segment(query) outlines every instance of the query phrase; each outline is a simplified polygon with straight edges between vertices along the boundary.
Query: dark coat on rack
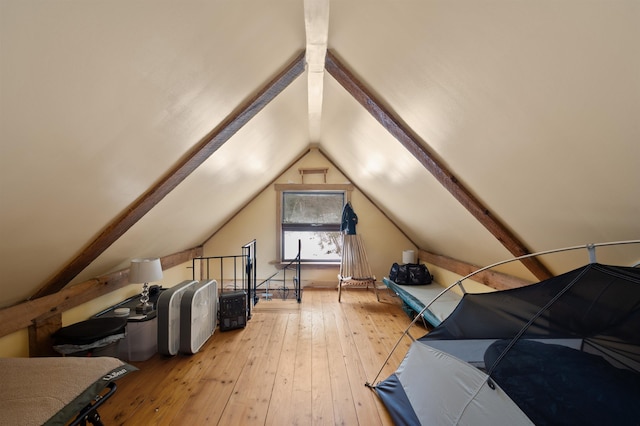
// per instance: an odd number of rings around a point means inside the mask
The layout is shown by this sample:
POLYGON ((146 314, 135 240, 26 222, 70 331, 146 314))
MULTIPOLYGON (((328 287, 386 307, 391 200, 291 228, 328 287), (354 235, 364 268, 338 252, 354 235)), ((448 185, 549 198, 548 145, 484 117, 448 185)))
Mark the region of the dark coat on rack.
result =
POLYGON ((356 224, 358 223, 358 219, 349 201, 344 207, 342 213, 341 232, 346 231, 346 234, 355 235, 356 233, 356 224))

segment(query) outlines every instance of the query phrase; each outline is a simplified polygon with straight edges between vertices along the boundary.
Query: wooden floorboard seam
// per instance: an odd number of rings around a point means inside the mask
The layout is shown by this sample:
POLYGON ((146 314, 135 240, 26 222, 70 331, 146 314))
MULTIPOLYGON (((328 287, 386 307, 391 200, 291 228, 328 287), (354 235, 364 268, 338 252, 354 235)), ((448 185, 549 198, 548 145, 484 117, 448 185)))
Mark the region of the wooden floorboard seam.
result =
MULTIPOLYGON (((244 329, 222 332, 218 329, 197 354, 168 357, 154 355, 149 361, 131 362, 141 370, 119 381, 117 394, 105 403, 100 415, 106 425, 180 425, 187 424, 250 425, 392 425, 392 421, 378 397, 365 383, 374 378, 396 340, 410 323, 397 300, 382 292, 378 303, 372 290, 350 289, 343 291, 341 304, 336 289, 315 289, 305 291, 302 301, 262 300, 254 307, 252 316, 244 329)), ((395 370, 404 356, 409 343, 403 343, 384 368, 383 378, 395 370)))

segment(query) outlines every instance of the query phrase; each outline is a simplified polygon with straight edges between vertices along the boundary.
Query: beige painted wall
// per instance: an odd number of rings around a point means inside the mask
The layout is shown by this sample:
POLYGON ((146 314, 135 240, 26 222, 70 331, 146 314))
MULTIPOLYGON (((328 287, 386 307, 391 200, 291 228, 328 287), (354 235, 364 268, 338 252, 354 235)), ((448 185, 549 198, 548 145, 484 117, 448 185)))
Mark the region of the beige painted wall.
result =
MULTIPOLYGON (((137 284, 132 284, 66 311, 62 315, 62 326, 70 325, 87 319, 101 311, 141 292, 141 285, 137 284)), ((28 330, 24 329, 0 338, 0 357, 28 357, 29 353, 28 349, 29 345, 28 334, 28 330)), ((163 271, 163 280, 149 284, 159 284, 166 288, 170 288, 186 279, 191 279, 191 269, 186 268, 192 264, 190 262, 163 271)))
MULTIPOLYGON (((254 239, 257 245, 257 277, 259 282, 277 271, 273 263, 277 257, 276 237, 277 221, 276 213, 277 203, 277 193, 271 184, 204 245, 204 256, 216 256, 240 254, 242 245, 254 239)), ((392 223, 358 190, 354 189, 350 200, 358 218, 357 233, 362 236, 373 272, 379 282, 387 275, 393 262, 401 262, 402 250, 418 250, 408 238, 392 223)), ((274 183, 285 184, 302 183, 298 168, 328 167, 327 184, 344 184, 350 182, 320 151, 312 149, 309 153, 281 175, 274 183)), ((302 286, 337 286, 337 276, 339 272, 339 265, 331 266, 322 266, 304 265, 302 272, 302 286)), ((304 184, 322 183, 323 175, 305 175, 304 184)))
POLYGON ((27 329, 23 329, 8 335, 0 337, 0 357, 29 357, 28 348, 28 333, 27 329))
MULTIPOLYGON (((434 282, 446 287, 447 287, 455 283, 463 277, 455 273, 428 263, 427 266, 434 278, 434 282)), ((494 291, 496 290, 479 282, 468 279, 462 282, 466 292, 471 293, 481 293, 494 291)), ((454 286, 451 290, 461 295, 462 291, 459 286, 454 286)))

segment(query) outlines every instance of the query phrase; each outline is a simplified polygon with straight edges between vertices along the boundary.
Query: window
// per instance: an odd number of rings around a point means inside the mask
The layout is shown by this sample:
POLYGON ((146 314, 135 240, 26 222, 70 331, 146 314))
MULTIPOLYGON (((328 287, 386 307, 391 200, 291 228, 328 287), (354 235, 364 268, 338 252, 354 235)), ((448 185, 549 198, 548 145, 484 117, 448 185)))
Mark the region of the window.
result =
MULTIPOLYGON (((296 257, 298 250, 298 241, 301 241, 301 261, 306 262, 331 263, 339 263, 341 258, 341 235, 340 231, 343 208, 347 201, 348 192, 344 189, 327 188, 337 185, 303 185, 306 189, 297 189, 295 185, 281 185, 279 191, 279 209, 280 213, 279 230, 280 260, 289 261, 296 257), (308 189, 310 187, 318 187, 318 189, 308 189)), ((344 184, 337 187, 345 187, 344 184)))

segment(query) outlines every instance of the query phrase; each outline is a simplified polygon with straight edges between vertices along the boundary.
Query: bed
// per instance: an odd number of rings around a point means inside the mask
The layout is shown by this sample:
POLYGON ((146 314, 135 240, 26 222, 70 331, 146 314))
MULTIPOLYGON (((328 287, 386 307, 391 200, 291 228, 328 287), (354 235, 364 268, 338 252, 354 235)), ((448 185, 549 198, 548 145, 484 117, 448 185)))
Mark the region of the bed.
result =
POLYGON ((84 419, 95 415, 98 406, 115 392, 116 388, 114 381, 137 369, 116 358, 108 357, 44 357, 42 358, 0 358, 0 375, 2 382, 0 389, 0 424, 13 425, 55 425, 84 423, 84 419))
MULTIPOLYGON (((424 307, 428 304, 446 288, 434 282, 427 285, 400 285, 384 276, 383 282, 389 290, 396 294, 403 301, 403 307, 408 314, 413 317, 423 310, 424 307)), ((429 307, 423 314, 424 321, 434 327, 438 326, 456 307, 461 299, 460 295, 452 291, 447 291, 434 302, 429 307)))

